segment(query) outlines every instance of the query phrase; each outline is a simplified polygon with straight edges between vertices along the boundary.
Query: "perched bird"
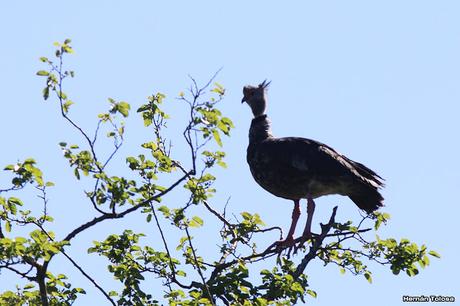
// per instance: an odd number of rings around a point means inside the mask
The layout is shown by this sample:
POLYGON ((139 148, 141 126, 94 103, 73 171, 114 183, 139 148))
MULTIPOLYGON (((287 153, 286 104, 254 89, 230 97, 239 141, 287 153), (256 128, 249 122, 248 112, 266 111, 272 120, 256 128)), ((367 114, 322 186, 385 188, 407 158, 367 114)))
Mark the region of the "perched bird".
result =
POLYGON ((272 135, 270 128, 271 124, 265 112, 267 104, 266 93, 269 83, 265 81, 257 86, 248 85, 243 88, 243 96, 242 103, 246 102, 250 107, 254 116, 249 131, 249 144, 247 150, 247 159, 252 175, 257 183, 266 190, 276 196, 294 201, 294 208, 292 214, 292 222, 287 237, 275 243, 282 246, 293 246, 295 242, 293 236, 300 213, 300 199, 307 199, 307 222, 302 237, 303 242, 311 237, 311 224, 315 206, 314 199, 325 195, 336 194, 347 196, 361 209, 368 213, 372 212, 383 206, 383 198, 377 189, 383 187, 383 179, 373 171, 362 164, 354 161, 339 153, 329 146, 314 140, 296 137, 289 137, 277 138, 272 135))

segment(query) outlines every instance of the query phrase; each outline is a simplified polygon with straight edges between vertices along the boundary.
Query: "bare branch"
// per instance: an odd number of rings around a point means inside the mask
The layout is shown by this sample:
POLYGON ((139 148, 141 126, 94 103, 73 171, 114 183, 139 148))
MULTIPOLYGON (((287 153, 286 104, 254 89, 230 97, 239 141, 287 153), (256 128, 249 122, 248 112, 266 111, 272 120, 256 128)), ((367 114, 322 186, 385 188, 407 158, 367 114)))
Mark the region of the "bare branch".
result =
POLYGON ((211 207, 210 206, 207 201, 203 201, 204 206, 213 214, 227 226, 230 227, 234 226, 229 222, 230 221, 227 221, 223 215, 219 213, 211 207))
POLYGON ((19 275, 23 278, 25 278, 30 281, 36 281, 35 277, 28 276, 28 272, 29 274, 31 270, 30 268, 27 272, 22 272, 12 267, 8 264, 2 264, 1 266, 0 264, 0 268, 4 268, 9 270, 19 275))
POLYGON ((116 304, 115 302, 105 290, 92 278, 89 274, 84 271, 82 267, 77 264, 64 250, 61 250, 61 252, 73 265, 78 270, 102 293, 111 304, 115 306, 116 304))
POLYGON ((267 228, 254 230, 253 233, 262 233, 271 231, 276 230, 278 230, 280 233, 280 239, 281 239, 283 235, 283 231, 281 227, 277 226, 275 226, 273 227, 267 228))
POLYGON ((200 264, 197 258, 196 252, 193 246, 191 237, 188 230, 188 225, 187 227, 186 225, 185 230, 190 247, 192 251, 193 257, 195 262, 195 266, 202 281, 202 283, 203 285, 206 290, 207 294, 209 297, 212 304, 213 305, 215 305, 214 301, 207 283, 204 277, 203 273, 201 269, 200 264))

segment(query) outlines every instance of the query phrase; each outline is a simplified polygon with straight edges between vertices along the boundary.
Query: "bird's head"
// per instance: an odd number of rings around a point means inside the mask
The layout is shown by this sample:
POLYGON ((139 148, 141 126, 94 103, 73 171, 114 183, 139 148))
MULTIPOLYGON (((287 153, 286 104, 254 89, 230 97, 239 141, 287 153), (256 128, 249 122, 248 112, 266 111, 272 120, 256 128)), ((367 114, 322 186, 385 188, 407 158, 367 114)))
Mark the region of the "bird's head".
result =
POLYGON ((243 95, 242 103, 245 102, 249 105, 253 113, 254 117, 262 116, 265 112, 266 106, 266 90, 271 82, 264 81, 257 86, 248 85, 243 88, 243 95))

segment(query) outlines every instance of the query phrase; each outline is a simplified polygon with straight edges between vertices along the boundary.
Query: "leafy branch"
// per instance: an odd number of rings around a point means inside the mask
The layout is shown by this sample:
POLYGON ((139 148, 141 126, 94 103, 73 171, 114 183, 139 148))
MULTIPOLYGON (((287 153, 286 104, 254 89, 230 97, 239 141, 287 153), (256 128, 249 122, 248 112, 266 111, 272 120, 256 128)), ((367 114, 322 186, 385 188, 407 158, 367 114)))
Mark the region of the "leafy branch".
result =
POLYGON ((75 76, 74 71, 64 69, 64 59, 73 52, 70 39, 56 45, 54 58, 41 57, 40 61, 47 65, 47 69, 38 71, 37 75, 46 79, 42 95, 45 100, 56 97, 60 115, 81 137, 81 144, 69 144, 63 141, 59 145, 78 184, 83 181, 92 183, 83 198, 74 200, 80 209, 85 209, 96 215, 90 220, 76 225, 67 233, 54 233, 48 229, 54 219, 49 213, 48 189, 55 185, 47 180, 33 158, 5 166, 4 170, 11 178, 11 182, 0 188, 0 269, 30 282, 14 291, 0 293, 0 305, 72 305, 86 290, 73 286, 62 272, 56 275, 48 271, 51 261, 62 254, 111 305, 158 305, 166 301, 172 305, 291 305, 309 296, 316 297, 317 293, 309 287, 306 272, 309 264, 314 260, 337 266, 340 272, 363 276, 368 282, 372 282, 371 263, 386 266, 396 275, 403 271, 411 277, 430 264, 430 257, 441 257, 436 252, 405 239, 381 238, 375 234, 391 217, 384 212, 364 217, 355 225, 352 221, 339 222, 334 208, 327 222, 321 225, 321 232, 302 245, 302 237, 295 239, 296 248, 266 247, 268 237, 274 232, 282 238, 283 232, 279 226, 268 227, 257 213, 242 212, 237 216, 227 214, 228 200, 221 212, 212 196, 216 194, 216 167, 226 168, 223 136, 229 136, 234 123, 218 109, 224 100, 226 89, 216 81, 220 69, 202 86, 191 76, 191 86, 170 103, 163 93, 154 93, 136 110, 146 128, 151 130, 151 139, 140 145, 138 155, 122 157, 127 166, 108 171, 109 165, 119 159, 120 149, 125 141, 125 119, 130 116, 131 104, 108 97, 109 107, 107 111, 96 116, 94 133, 87 132, 70 113, 74 103, 64 91, 67 79, 75 76), (102 241, 95 241, 88 249, 89 256, 97 255, 106 258, 109 273, 123 286, 118 292, 103 287, 99 278, 69 255, 73 240, 84 232, 91 231, 101 222, 114 222, 131 214, 138 221, 146 224, 146 233, 136 233, 128 228, 121 229, 120 233, 112 233, 102 241), (181 139, 167 138, 168 125, 171 119, 166 111, 169 107, 186 107, 186 117, 173 120, 182 120, 181 139), (214 250, 200 248, 202 234, 211 230, 217 221, 221 231, 215 231, 216 241, 214 250), (163 283, 163 296, 157 296, 145 290, 143 285, 156 279, 163 283), (40 203, 22 200, 18 197, 32 191, 40 203), (185 154, 174 150, 174 144, 180 141, 187 147, 185 154), (160 243, 155 246, 146 239, 158 234, 160 243), (111 147, 105 158, 100 149, 111 147), (171 200, 172 193, 183 198, 171 200), (29 232, 26 237, 14 234, 19 233, 29 232), (105 130, 107 138, 100 137, 105 130))

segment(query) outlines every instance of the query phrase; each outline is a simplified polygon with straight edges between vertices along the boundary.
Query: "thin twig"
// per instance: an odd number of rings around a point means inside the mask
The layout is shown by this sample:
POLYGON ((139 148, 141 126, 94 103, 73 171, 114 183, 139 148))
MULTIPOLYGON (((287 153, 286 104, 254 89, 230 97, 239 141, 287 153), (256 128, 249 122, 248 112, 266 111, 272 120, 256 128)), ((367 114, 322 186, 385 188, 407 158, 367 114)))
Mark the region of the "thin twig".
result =
MULTIPOLYGON (((168 256, 169 261, 169 265, 172 273, 171 280, 182 288, 191 289, 191 286, 188 286, 181 283, 177 280, 175 266, 172 259, 171 253, 168 246, 164 233, 160 225, 159 220, 154 207, 151 203, 150 206, 158 229, 160 233, 164 247, 168 256)), ((171 287, 170 290, 172 290, 171 287)))
POLYGON ((193 256, 195 263, 196 268, 201 279, 203 285, 206 290, 209 297, 210 301, 212 305, 215 305, 213 297, 211 294, 211 292, 205 279, 199 263, 197 257, 196 252, 193 246, 191 237, 188 230, 188 226, 186 226, 185 229, 190 248, 191 248, 193 256))
POLYGON ((213 214, 227 226, 230 227, 232 227, 232 224, 228 221, 227 221, 223 215, 219 213, 210 206, 207 202, 208 201, 203 201, 204 206, 213 214))
POLYGON ((61 252, 73 265, 78 270, 102 293, 111 304, 115 306, 116 304, 112 298, 110 296, 99 284, 76 263, 64 250, 61 250, 61 252))
POLYGON ((35 277, 28 276, 27 274, 30 273, 31 269, 28 270, 28 272, 22 272, 12 267, 8 264, 4 265, 0 265, 0 268, 5 268, 19 275, 24 278, 25 278, 30 281, 36 281, 35 277))

